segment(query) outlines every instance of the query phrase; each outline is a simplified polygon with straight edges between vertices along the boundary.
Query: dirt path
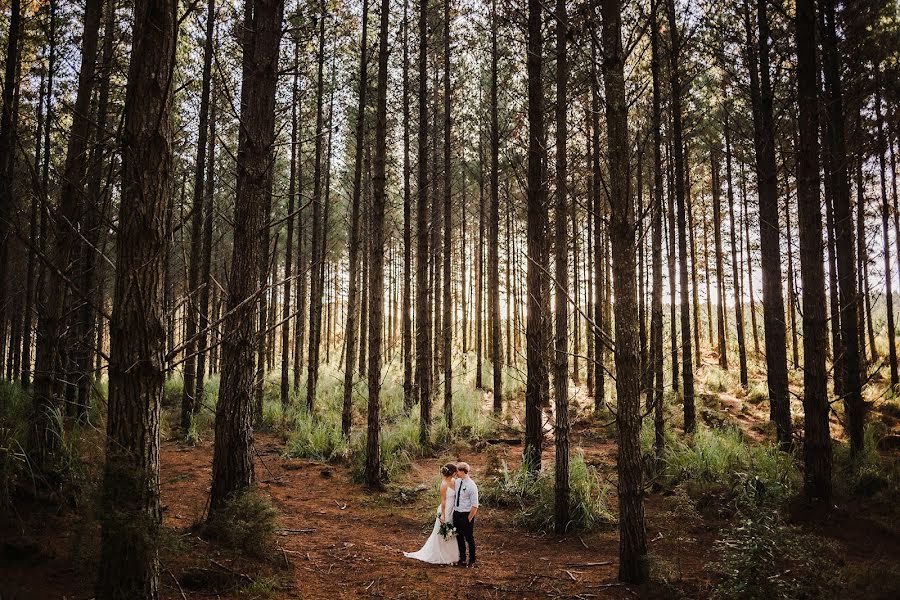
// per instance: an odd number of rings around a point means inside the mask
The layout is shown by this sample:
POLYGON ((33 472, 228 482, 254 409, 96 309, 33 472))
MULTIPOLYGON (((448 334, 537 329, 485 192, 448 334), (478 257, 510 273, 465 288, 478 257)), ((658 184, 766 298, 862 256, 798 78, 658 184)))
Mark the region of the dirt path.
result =
MULTIPOLYGON (((282 588, 274 598, 443 598, 448 594, 462 598, 519 598, 574 597, 627 598, 638 592, 616 582, 617 534, 612 530, 585 536, 564 537, 532 535, 510 527, 507 511, 485 506, 480 513, 475 535, 478 543, 478 567, 472 570, 428 565, 403 557, 402 552, 419 549, 430 531, 432 509, 436 506, 435 473, 449 455, 417 462, 403 481, 407 499, 403 500, 397 490, 375 493, 351 482, 347 467, 280 458, 281 445, 278 439, 266 436, 258 438, 260 489, 270 494, 279 513, 279 524, 284 530, 276 537, 279 548, 273 549, 281 568, 274 575, 282 588)), ((162 489, 166 525, 186 528, 202 509, 209 483, 210 449, 206 447, 186 449, 169 442, 162 451, 164 477, 162 489)), ((483 454, 474 452, 463 457, 472 462, 476 479, 485 458, 483 454)), ((190 598, 216 598, 215 591, 191 590, 190 598)), ((170 589, 170 598, 181 597, 177 589, 170 589)), ((511 460, 519 450, 507 449, 511 460)), ((186 564, 181 568, 186 573, 192 568, 186 564)))

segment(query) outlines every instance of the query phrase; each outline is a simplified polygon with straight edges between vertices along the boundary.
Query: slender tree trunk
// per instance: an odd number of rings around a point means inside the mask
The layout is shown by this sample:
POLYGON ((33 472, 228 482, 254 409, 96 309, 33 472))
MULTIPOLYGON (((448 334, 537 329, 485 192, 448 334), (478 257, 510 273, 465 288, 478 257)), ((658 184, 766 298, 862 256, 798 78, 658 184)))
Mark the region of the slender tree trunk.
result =
POLYGON ((96 593, 103 600, 159 597, 159 565, 157 549, 161 515, 159 500, 159 422, 165 372, 165 341, 163 321, 163 287, 161 277, 167 246, 166 216, 173 179, 172 131, 171 115, 174 91, 171 80, 175 61, 177 5, 173 0, 136 0, 132 36, 132 51, 125 95, 122 156, 122 193, 117 232, 118 260, 111 329, 106 459, 101 517, 101 556, 96 593))
POLYGON ((569 72, 567 53, 568 19, 565 0, 557 0, 555 16, 557 24, 556 55, 556 195, 555 218, 555 275, 556 283, 555 304, 554 377, 555 417, 555 483, 554 520, 556 533, 565 533, 569 523, 569 432, 568 399, 568 239, 567 223, 569 215, 567 181, 567 88, 569 72))
MULTIPOLYGON (((7 38, 7 47, 2 94, 2 105, 0 115, 0 170, 5 180, 11 173, 15 158, 16 146, 15 135, 17 114, 14 108, 14 98, 17 82, 17 73, 21 57, 21 49, 19 41, 22 35, 21 0, 12 0, 7 38)), ((0 188, 0 282, 5 282, 0 287, 0 361, 6 353, 6 330, 7 312, 6 283, 8 275, 8 251, 9 225, 12 219, 13 205, 12 186, 4 184, 0 188)), ((82 50, 83 60, 90 60, 94 57, 89 55, 88 32, 93 25, 93 21, 88 21, 88 16, 97 11, 96 23, 99 30, 99 18, 100 4, 99 0, 94 0, 86 5, 85 24, 85 45, 82 50)), ((74 121, 70 138, 74 140, 78 132, 78 122, 74 121)), ((92 61, 88 67, 82 69, 85 73, 94 71, 92 61)), ((96 55, 96 34, 94 34, 93 47, 96 55)), ((90 96, 88 96, 83 108, 88 108, 90 96)), ((84 79, 79 79, 79 92, 84 79)), ((36 385, 36 392, 41 392, 41 387, 36 385)), ((82 181, 83 173, 79 176, 78 183, 82 181)), ((84 114, 83 119, 87 122, 88 115, 84 114)))
POLYGON ((719 366, 723 369, 728 370, 727 347, 726 343, 725 300, 725 277, 722 242, 721 190, 720 165, 717 148, 711 151, 713 216, 713 221, 717 286, 717 339, 719 359, 719 366))
MULTIPOLYGON (((668 184, 667 189, 667 217, 666 221, 668 234, 667 238, 668 276, 670 299, 670 328, 672 383, 672 388, 675 392, 679 392, 678 330, 678 319, 676 315, 676 262, 677 252, 675 219, 676 221, 675 200, 674 169, 672 152, 667 149, 668 184)), ((668 4, 669 0, 663 0, 668 4)))
POLYGON ((659 73, 660 65, 659 47, 660 37, 659 8, 657 0, 651 0, 651 67, 653 91, 652 96, 653 163, 652 259, 652 280, 650 362, 655 384, 648 393, 648 405, 652 401, 654 425, 654 450, 657 463, 661 460, 665 449, 665 439, 663 407, 664 396, 662 275, 663 198, 663 180, 661 118, 661 85, 659 73))
MULTIPOLYGON (((23 389, 28 390, 31 384, 31 362, 33 339, 32 329, 35 313, 34 309, 38 268, 37 254, 35 250, 38 246, 39 240, 39 216, 43 211, 39 209, 43 199, 43 193, 39 186, 35 185, 33 190, 30 209, 29 248, 26 275, 26 301, 24 311, 24 316, 22 350, 22 361, 20 381, 23 389)), ((40 75, 40 80, 36 111, 36 120, 37 124, 35 138, 34 172, 39 174, 41 161, 42 137, 44 121, 45 73, 42 68, 40 75)))
POLYGON ((739 358, 740 383, 745 389, 748 385, 748 375, 745 328, 743 310, 743 296, 742 291, 743 279, 742 274, 739 270, 739 246, 736 236, 737 225, 735 214, 735 202, 733 186, 732 165, 731 134, 729 116, 730 106, 726 106, 724 113, 724 133, 726 148, 726 179, 730 226, 730 236, 734 301, 735 319, 739 358))
POLYGON ((353 376, 356 359, 358 305, 360 214, 361 181, 363 168, 363 147, 365 143, 365 124, 366 96, 368 86, 367 75, 368 29, 369 1, 364 0, 362 10, 362 24, 358 89, 358 100, 356 120, 355 152, 349 238, 347 315, 345 330, 345 365, 343 395, 342 432, 345 437, 349 435, 352 422, 352 404, 353 376))
POLYGON ((745 2, 745 16, 753 111, 755 156, 759 193, 760 240, 763 275, 763 304, 767 377, 770 405, 770 417, 776 426, 778 443, 783 447, 791 445, 791 423, 788 393, 784 297, 782 288, 781 261, 773 114, 773 99, 769 71, 769 24, 765 0, 759 0, 757 4, 757 19, 759 31, 758 46, 754 46, 749 4, 745 2))
POLYGON ((443 262, 443 301, 442 332, 441 336, 444 386, 444 414, 447 427, 453 429, 452 383, 452 357, 451 350, 453 327, 453 316, 451 295, 452 221, 451 209, 452 187, 451 154, 452 147, 451 132, 452 121, 451 108, 450 37, 450 0, 444 0, 443 29, 443 65, 444 73, 443 116, 444 132, 443 183, 443 262))
POLYGON ((675 10, 675 0, 668 0, 668 20, 671 40, 670 49, 670 66, 673 130, 674 180, 675 199, 677 206, 677 220, 679 244, 680 313, 681 325, 684 426, 685 432, 693 432, 695 428, 694 382, 691 347, 690 304, 688 285, 687 247, 685 199, 685 167, 682 125, 682 87, 680 75, 681 45, 681 35, 678 31, 675 10))
POLYGON ((309 347, 307 358, 307 388, 306 392, 307 408, 310 414, 314 414, 320 357, 321 317, 323 293, 319 274, 325 259, 321 253, 324 236, 322 222, 322 150, 324 131, 323 102, 324 90, 325 22, 327 16, 326 0, 319 0, 319 42, 317 71, 315 148, 312 207, 313 207, 310 258, 309 347))
POLYGON ((827 374, 825 364, 826 325, 821 204, 819 197, 817 74, 815 0, 798 0, 795 21, 795 39, 797 51, 797 81, 799 112, 799 141, 797 156, 797 183, 803 313, 804 371, 804 437, 805 491, 809 497, 829 501, 831 494, 831 472, 832 458, 828 416, 827 374))
POLYGON ((216 10, 214 0, 208 0, 199 115, 197 148, 195 161, 191 227, 190 258, 188 269, 188 300, 185 305, 187 316, 185 359, 183 370, 183 385, 181 409, 181 426, 183 434, 187 434, 191 423, 195 404, 196 356, 196 337, 198 326, 198 315, 200 311, 198 303, 203 235, 204 193, 209 112, 211 90, 213 37, 216 10))
POLYGON ((243 80, 241 90, 241 122, 237 161, 237 194, 234 218, 233 253, 229 275, 228 298, 223 331, 228 332, 222 342, 222 381, 217 406, 210 506, 210 516, 222 509, 228 500, 243 492, 254 480, 252 418, 252 403, 256 380, 254 345, 258 334, 253 320, 254 299, 258 294, 260 256, 267 253, 259 232, 267 226, 265 212, 270 192, 272 154, 275 141, 275 95, 284 0, 253 0, 252 13, 248 11, 243 34, 243 80))
MULTIPOLYGON (((615 350, 619 448, 617 464, 619 508, 619 580, 630 583, 643 583, 648 576, 646 533, 644 521, 642 467, 640 440, 641 419, 640 412, 640 388, 641 382, 635 272, 635 211, 627 176, 610 178, 610 231, 615 292, 615 350)), ((621 0, 604 0, 601 4, 604 66, 610 173, 630 173, 629 147, 624 69, 625 56, 621 40, 621 0)))
POLYGON ((478 140, 479 166, 479 225, 477 254, 476 259, 477 267, 475 293, 476 329, 476 389, 483 390, 484 310, 483 302, 484 296, 484 278, 485 268, 484 251, 485 229, 485 213, 484 174, 483 133, 479 125, 478 140))
POLYGON ((603 210, 601 194, 603 184, 600 162, 600 100, 598 64, 597 56, 598 52, 596 36, 592 36, 591 47, 591 126, 592 134, 591 141, 593 149, 592 162, 591 184, 593 191, 593 227, 594 245, 593 252, 595 295, 593 309, 594 329, 593 327, 595 361, 593 367, 595 372, 594 379, 595 386, 594 401, 595 413, 599 413, 605 406, 605 365, 606 345, 602 337, 607 333, 603 329, 603 301, 604 297, 603 282, 603 248, 602 233, 603 229, 602 218, 603 210))
POLYGON ((284 296, 282 304, 281 359, 280 399, 282 407, 282 413, 286 414, 290 404, 289 364, 290 358, 290 330, 292 281, 294 274, 293 268, 294 244, 294 214, 298 198, 297 194, 298 156, 297 148, 299 131, 297 108, 299 97, 298 72, 300 67, 299 58, 299 38, 294 34, 294 50, 292 91, 290 148, 289 152, 290 164, 288 199, 287 234, 285 247, 284 284, 284 296))
POLYGON ((384 253, 385 184, 387 121, 388 38, 389 20, 389 0, 381 0, 378 70, 377 81, 375 156, 373 201, 371 207, 369 284, 370 292, 371 321, 369 329, 368 414, 365 477, 366 483, 371 486, 379 486, 381 473, 380 462, 380 400, 384 290, 383 257, 384 253))
POLYGON ((402 334, 404 407, 408 413, 415 401, 412 365, 412 311, 411 302, 412 270, 411 191, 410 178, 411 172, 410 141, 409 58, 409 37, 408 0, 403 1, 403 76, 402 99, 403 123, 403 248, 404 257, 402 303, 401 319, 402 323, 402 334))
POLYGON ((743 161, 740 165, 741 190, 743 214, 745 215, 744 222, 744 236, 746 244, 746 250, 747 256, 746 261, 747 267, 748 293, 750 305, 751 326, 754 345, 754 354, 759 355, 760 351, 757 321, 757 316, 754 285, 754 275, 752 255, 750 243, 750 220, 748 206, 748 197, 746 189, 746 178, 743 161))
MULTIPOLYGON (((502 368, 503 362, 501 344, 499 274, 499 131, 498 108, 498 27, 497 4, 496 0, 492 0, 491 27, 491 80, 490 103, 491 187, 489 233, 489 275, 488 288, 490 309, 491 341, 491 357, 493 376, 493 411, 499 414, 503 408, 502 368)), ((507 314, 507 326, 510 321, 507 314)))
MULTIPOLYGON (((69 361, 71 357, 66 346, 79 340, 65 339, 66 333, 72 323, 72 304, 76 297, 80 302, 88 298, 88 290, 72 289, 70 284, 79 270, 78 251, 81 243, 77 233, 81 231, 87 162, 87 148, 91 125, 90 105, 93 92, 102 8, 102 0, 92 0, 86 4, 82 45, 82 57, 60 197, 54 227, 55 240, 51 259, 52 273, 48 273, 46 300, 40 326, 44 332, 39 336, 36 355, 33 402, 35 434, 33 440, 38 458, 38 467, 42 466, 45 450, 54 448, 56 443, 51 411, 56 402, 53 389, 62 381, 70 380, 65 385, 67 396, 74 396, 75 388, 70 388, 73 380, 89 375, 75 373, 69 361)), ((5 233, 0 230, 0 241, 3 245, 0 274, 5 276, 6 250, 5 233)), ((77 407, 77 414, 82 417, 87 407, 77 407)), ((4 133, 0 123, 0 140, 13 132, 4 133)), ((0 220, 5 211, 0 198, 0 220)), ((5 324, 0 313, 0 333, 5 324)), ((13 7, 18 20, 18 1, 13 7)), ((7 73, 16 66, 7 64, 7 73)), ((14 61, 18 62, 18 55, 13 52, 14 61)), ((12 42, 9 49, 14 49, 16 42, 12 42)), ((8 168, 3 166, 3 172, 8 172, 8 168)))
POLYGON ((841 386, 847 418, 847 428, 853 454, 861 452, 864 446, 864 426, 866 414, 866 407, 861 395, 860 346, 857 324, 858 306, 856 284, 856 270, 854 258, 854 235, 851 215, 847 152, 846 148, 842 84, 837 44, 835 0, 822 0, 823 28, 821 33, 823 50, 823 65, 828 123, 826 142, 832 163, 832 181, 835 239, 840 305, 840 324, 843 353, 841 386))
POLYGON ((541 75, 543 50, 542 29, 542 6, 539 0, 528 0, 527 56, 526 60, 528 88, 528 119, 527 204, 528 242, 527 294, 528 300, 526 346, 527 370, 525 420, 526 427, 524 460, 530 472, 539 472, 543 438, 541 408, 547 401, 545 391, 548 386, 548 370, 545 346, 547 342, 544 291, 548 289, 546 256, 547 214, 547 195, 546 182, 543 176, 546 151, 544 117, 544 101, 541 75))
MULTIPOLYGON (((892 281, 889 230, 888 220, 891 208, 888 199, 886 183, 886 162, 885 157, 887 142, 884 129, 884 120, 881 107, 881 92, 882 88, 880 66, 876 71, 877 78, 876 97, 876 117, 878 124, 879 177, 882 200, 882 240, 884 251, 885 296, 887 315, 888 354, 892 389, 896 389, 900 381, 898 371, 895 326, 893 310, 892 281)), ((900 253, 900 244, 896 249, 900 253)))
MULTIPOLYGON (((198 349, 196 382, 193 412, 200 410, 204 398, 205 380, 209 350, 207 343, 209 336, 207 331, 210 321, 210 301, 213 282, 211 275, 213 233, 215 212, 214 199, 214 191, 216 167, 215 157, 217 101, 216 89, 213 85, 210 112, 210 130, 208 139, 209 147, 207 155, 207 171, 205 189, 206 198, 205 205, 204 225, 201 273, 199 328, 200 332, 197 344, 198 349)), ((214 367, 215 363, 210 357, 210 367, 214 367)))
POLYGON ((428 0, 420 0, 419 15, 419 51, 418 128, 417 226, 416 295, 416 376, 420 406, 420 442, 424 447, 430 444, 431 429, 432 377, 432 326, 431 297, 429 283, 429 253, 428 142, 428 106, 427 102, 428 62, 427 52, 428 44, 428 0))

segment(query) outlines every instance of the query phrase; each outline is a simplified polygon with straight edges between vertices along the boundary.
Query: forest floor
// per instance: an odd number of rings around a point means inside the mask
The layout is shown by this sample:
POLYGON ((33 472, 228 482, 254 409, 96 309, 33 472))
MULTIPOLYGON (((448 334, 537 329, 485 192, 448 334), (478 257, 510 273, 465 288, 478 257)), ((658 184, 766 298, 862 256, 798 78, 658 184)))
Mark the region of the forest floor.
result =
MULTIPOLYGON (((478 482, 490 466, 504 460, 512 470, 521 462, 521 445, 505 436, 491 444, 459 442, 431 457, 416 459, 402 477, 382 491, 371 491, 354 482, 348 465, 286 458, 283 436, 265 432, 256 434, 256 474, 260 491, 269 496, 278 513, 276 534, 258 558, 220 546, 197 526, 205 515, 211 479, 212 446, 209 441, 194 446, 171 440, 162 444, 160 477, 164 523, 161 557, 161 597, 168 599, 319 598, 706 598, 712 595, 716 577, 709 566, 718 558, 715 542, 730 521, 715 511, 684 510, 685 495, 672 490, 648 491, 645 503, 652 581, 640 587, 617 583, 618 534, 614 524, 594 532, 563 536, 530 532, 517 526, 514 509, 483 504, 475 529, 479 565, 470 570, 424 564, 404 557, 402 552, 417 550, 430 532, 437 496, 437 469, 448 460, 465 460, 473 466, 473 476, 478 482)), ((0 529, 0 599, 87 599, 92 597, 96 559, 96 524, 79 511, 34 502, 18 509, 11 526, 0 529)), ((789 511, 788 521, 800 531, 826 540, 841 572, 856 580, 834 597, 867 597, 896 598, 900 540, 895 518, 896 509, 845 497, 828 510, 811 513, 801 505, 789 511)), ((608 501, 615 512, 615 439, 610 427, 590 415, 587 398, 576 400, 573 445, 610 485, 608 501)), ((709 422, 727 420, 739 426, 752 439, 763 439, 768 428, 766 403, 754 405, 728 392, 704 390, 698 399, 698 415, 709 422)), ((552 463, 552 439, 545 444, 545 464, 552 463)), ((521 410, 517 400, 509 410, 521 410)))

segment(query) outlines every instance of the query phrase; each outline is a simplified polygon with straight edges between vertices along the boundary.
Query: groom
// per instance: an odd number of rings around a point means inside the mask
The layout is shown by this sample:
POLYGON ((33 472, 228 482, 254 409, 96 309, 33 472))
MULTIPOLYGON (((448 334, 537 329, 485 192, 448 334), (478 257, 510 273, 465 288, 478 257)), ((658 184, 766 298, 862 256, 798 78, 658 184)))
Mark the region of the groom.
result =
POLYGON ((466 462, 461 462, 456 465, 461 477, 458 487, 453 515, 453 524, 457 531, 456 537, 460 554, 460 560, 457 566, 464 567, 474 567, 476 559, 474 535, 473 530, 474 522, 479 506, 478 489, 476 484, 469 476, 470 467, 466 462), (467 543, 469 551, 469 560, 466 562, 466 547, 467 543))

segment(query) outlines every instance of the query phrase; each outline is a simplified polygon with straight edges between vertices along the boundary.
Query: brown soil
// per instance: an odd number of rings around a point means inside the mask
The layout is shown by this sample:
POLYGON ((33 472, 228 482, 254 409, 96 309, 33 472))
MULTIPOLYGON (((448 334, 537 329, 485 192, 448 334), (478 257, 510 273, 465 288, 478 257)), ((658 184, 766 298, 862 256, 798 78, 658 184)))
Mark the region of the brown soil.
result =
MULTIPOLYGON (((169 441, 163 444, 161 455, 161 487, 165 532, 161 561, 161 596, 166 599, 315 598, 701 598, 709 596, 713 579, 707 564, 714 558, 712 548, 722 520, 678 518, 673 496, 650 492, 646 500, 647 534, 652 561, 653 583, 637 587, 616 582, 618 539, 615 528, 586 535, 555 536, 526 533, 512 525, 514 511, 483 505, 475 530, 478 547, 478 567, 471 570, 428 565, 404 557, 402 551, 418 550, 430 532, 439 466, 448 459, 465 459, 473 465, 477 481, 494 453, 516 466, 522 447, 501 442, 491 450, 462 445, 438 456, 417 460, 402 480, 383 491, 371 491, 351 481, 349 467, 283 458, 281 438, 261 433, 256 439, 258 488, 270 496, 279 514, 278 532, 263 560, 223 549, 194 526, 203 519, 210 486, 212 449, 208 443, 193 448, 169 441)), ((91 599, 96 555, 96 526, 83 525, 75 510, 51 510, 46 502, 27 501, 0 531, 0 599, 91 599)), ((863 508, 846 506, 815 518, 798 509, 795 521, 812 532, 832 538, 849 563, 900 558, 900 539, 897 532, 871 521, 863 508)), ((596 465, 614 490, 616 446, 607 428, 588 419, 575 423, 572 446, 583 448, 587 462, 596 465)), ((735 398, 725 396, 726 411, 735 417, 735 398)), ((545 450, 545 460, 553 460, 551 443, 545 450)))

